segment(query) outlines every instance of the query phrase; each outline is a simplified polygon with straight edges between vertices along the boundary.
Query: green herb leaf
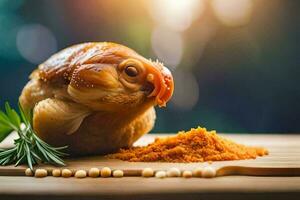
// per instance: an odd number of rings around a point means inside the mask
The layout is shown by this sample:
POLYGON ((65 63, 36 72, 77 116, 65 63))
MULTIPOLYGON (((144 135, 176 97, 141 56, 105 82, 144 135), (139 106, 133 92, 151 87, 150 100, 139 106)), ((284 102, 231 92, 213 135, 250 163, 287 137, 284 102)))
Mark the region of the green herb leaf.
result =
POLYGON ((5 108, 7 116, 10 120, 10 121, 14 126, 19 127, 20 127, 21 121, 20 123, 20 118, 16 111, 10 107, 9 103, 7 101, 5 104, 5 108))
POLYGON ((0 165, 6 165, 14 163, 16 167, 21 164, 27 164, 33 171, 33 165, 37 164, 41 162, 57 165, 65 165, 62 157, 68 155, 60 150, 67 148, 66 146, 62 147, 53 147, 42 140, 36 135, 32 127, 32 110, 25 113, 20 103, 19 106, 20 115, 6 103, 5 106, 5 113, 2 111, 0 111, 0 142, 12 131, 18 131, 19 138, 14 141, 15 147, 8 149, 0 149, 0 165), (21 125, 22 121, 25 125, 25 129, 21 129, 21 125))
POLYGON ((7 126, 4 126, 6 125, 0 123, 0 142, 2 142, 13 130, 13 129, 7 126))

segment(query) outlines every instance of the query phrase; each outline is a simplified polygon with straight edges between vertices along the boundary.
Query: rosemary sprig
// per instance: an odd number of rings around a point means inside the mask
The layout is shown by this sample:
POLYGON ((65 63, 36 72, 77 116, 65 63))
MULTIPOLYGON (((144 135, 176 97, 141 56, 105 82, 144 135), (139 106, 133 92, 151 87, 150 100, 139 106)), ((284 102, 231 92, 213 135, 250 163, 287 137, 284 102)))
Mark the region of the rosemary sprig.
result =
POLYGON ((27 164, 33 171, 33 165, 37 164, 41 162, 47 163, 55 165, 65 165, 62 157, 68 155, 60 151, 68 147, 53 147, 48 144, 39 138, 35 133, 32 127, 32 110, 26 114, 19 103, 19 109, 20 115, 13 109, 10 106, 8 102, 5 103, 5 112, 0 110, 0 142, 12 131, 17 131, 19 138, 14 141, 15 146, 9 149, 0 149, 0 165, 4 165, 15 164, 15 166, 22 164, 27 164), (20 125, 24 123, 25 126, 20 125))

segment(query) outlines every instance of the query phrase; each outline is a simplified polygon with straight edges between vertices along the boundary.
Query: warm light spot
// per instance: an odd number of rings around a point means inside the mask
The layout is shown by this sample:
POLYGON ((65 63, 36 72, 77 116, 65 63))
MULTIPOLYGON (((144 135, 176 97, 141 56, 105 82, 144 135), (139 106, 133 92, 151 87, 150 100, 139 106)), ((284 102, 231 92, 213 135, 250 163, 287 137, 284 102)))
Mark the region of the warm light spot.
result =
POLYGON ((201 15, 204 8, 204 1, 202 0, 153 0, 151 1, 145 1, 150 5, 146 7, 148 7, 152 16, 156 21, 159 24, 167 27, 177 31, 183 31, 187 29, 191 24, 193 20, 201 15))
POLYGON ((175 68, 180 62, 182 57, 183 51, 183 41, 181 36, 179 33, 170 31, 161 27, 159 28, 155 28, 152 34, 151 43, 152 41, 152 48, 154 52, 160 60, 162 60, 166 66, 175 68))
POLYGON ((219 21, 225 25, 230 26, 238 26, 246 24, 251 18, 253 5, 253 1, 251 0, 212 0, 211 3, 215 14, 219 21))

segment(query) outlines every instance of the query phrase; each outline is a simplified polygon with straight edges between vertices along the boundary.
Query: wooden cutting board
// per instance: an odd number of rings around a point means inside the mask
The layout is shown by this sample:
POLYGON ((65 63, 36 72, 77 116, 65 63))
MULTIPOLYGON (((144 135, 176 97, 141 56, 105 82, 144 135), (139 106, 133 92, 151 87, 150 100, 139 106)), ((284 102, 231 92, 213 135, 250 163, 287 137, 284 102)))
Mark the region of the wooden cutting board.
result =
MULTIPOLYGON (((300 136, 296 135, 277 135, 251 134, 232 135, 226 134, 225 137, 232 139, 237 142, 248 145, 266 147, 269 151, 269 155, 250 160, 230 161, 223 161, 213 162, 211 165, 217 169, 217 176, 232 175, 268 176, 300 176, 300 136)), ((96 167, 101 168, 106 166, 112 169, 123 169, 125 176, 139 176, 143 168, 150 167, 157 171, 158 170, 167 170, 172 167, 176 167, 182 170, 192 170, 198 167, 209 165, 206 163, 163 163, 129 162, 111 159, 108 159, 102 156, 96 156, 92 157, 85 157, 74 159, 70 159, 66 160, 67 166, 61 168, 68 168, 74 171, 81 169, 87 170, 92 167, 96 167)), ((4 166, 0 168, 0 176, 23 176, 26 166, 20 166, 16 167, 12 166, 4 166)), ((159 134, 148 134, 140 139, 135 145, 144 145, 153 141, 155 137, 164 137, 167 135, 159 134)), ((40 165, 36 167, 47 169, 51 174, 52 169, 57 168, 57 167, 46 165, 40 165)), ((3 143, 9 142, 8 140, 3 143)))

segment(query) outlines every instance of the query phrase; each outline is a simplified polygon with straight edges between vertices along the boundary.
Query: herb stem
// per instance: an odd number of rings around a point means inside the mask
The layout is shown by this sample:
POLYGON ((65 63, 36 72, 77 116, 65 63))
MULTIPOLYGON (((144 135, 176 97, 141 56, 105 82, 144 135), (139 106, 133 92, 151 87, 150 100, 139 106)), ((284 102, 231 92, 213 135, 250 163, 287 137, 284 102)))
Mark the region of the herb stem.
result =
MULTIPOLYGON (((67 148, 66 146, 62 147, 53 147, 42 140, 38 137, 32 127, 32 110, 27 116, 20 105, 19 106, 20 115, 18 115, 16 111, 12 109, 8 103, 5 103, 5 109, 6 113, 0 110, 0 125, 1 125, 7 128, 4 130, 12 130, 17 132, 19 138, 14 141, 15 146, 11 148, 7 149, 0 149, 0 165, 16 164, 15 166, 22 164, 27 164, 33 171, 33 165, 37 164, 41 162, 47 163, 55 165, 65 165, 62 157, 68 155, 60 151, 67 148), (20 127, 23 122, 25 124, 25 128, 20 127)), ((0 132, 0 136, 3 135, 5 136, 8 133, 0 132)), ((0 138, 5 138, 4 136, 0 138)))

